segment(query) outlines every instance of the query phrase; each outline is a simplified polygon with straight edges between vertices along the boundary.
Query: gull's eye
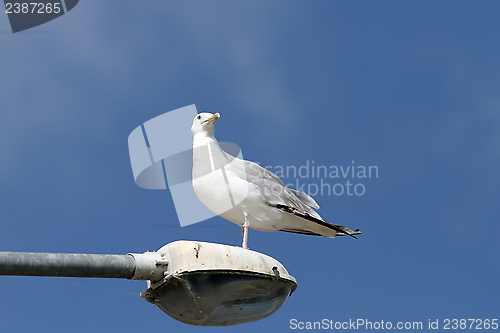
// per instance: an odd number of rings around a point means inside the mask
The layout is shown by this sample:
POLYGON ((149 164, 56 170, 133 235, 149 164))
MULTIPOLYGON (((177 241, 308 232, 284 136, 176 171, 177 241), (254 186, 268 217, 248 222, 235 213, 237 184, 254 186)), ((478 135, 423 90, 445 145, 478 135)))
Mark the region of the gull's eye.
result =
POLYGON ((201 118, 200 114, 199 116, 198 114, 197 119, 200 120, 201 118))

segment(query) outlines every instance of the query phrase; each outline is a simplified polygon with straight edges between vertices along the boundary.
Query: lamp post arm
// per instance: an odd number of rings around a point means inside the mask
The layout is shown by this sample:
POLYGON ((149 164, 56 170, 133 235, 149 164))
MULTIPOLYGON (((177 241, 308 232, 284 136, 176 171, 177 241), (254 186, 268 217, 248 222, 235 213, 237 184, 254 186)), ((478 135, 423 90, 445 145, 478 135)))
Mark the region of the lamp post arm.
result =
POLYGON ((39 253, 17 252, 0 252, 0 275, 42 276, 79 277, 114 278, 124 278, 131 279, 134 275, 136 268, 136 264, 133 255, 86 254, 56 253, 39 253))

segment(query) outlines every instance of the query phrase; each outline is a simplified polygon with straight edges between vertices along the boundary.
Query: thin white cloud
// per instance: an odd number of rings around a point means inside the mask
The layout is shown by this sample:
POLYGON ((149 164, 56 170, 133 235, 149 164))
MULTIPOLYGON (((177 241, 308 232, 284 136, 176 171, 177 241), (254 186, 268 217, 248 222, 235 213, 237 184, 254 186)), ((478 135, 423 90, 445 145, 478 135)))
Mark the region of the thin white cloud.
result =
MULTIPOLYGON (((282 125, 274 131, 290 130, 300 125, 294 116, 304 111, 299 109, 298 99, 291 90, 272 55, 280 53, 277 16, 282 12, 281 4, 264 2, 259 5, 240 2, 159 2, 138 8, 135 4, 118 1, 102 2, 80 2, 70 13, 32 30, 56 31, 50 34, 0 35, 2 46, 0 52, 2 76, 0 80, 3 89, 0 93, 3 108, 0 125, 0 140, 10 143, 0 148, 0 161, 5 176, 14 171, 25 151, 38 138, 49 136, 78 140, 72 133, 85 127, 97 141, 112 135, 122 111, 116 108, 103 108, 94 103, 96 91, 102 96, 109 94, 109 101, 135 93, 140 82, 133 82, 137 72, 136 67, 143 63, 145 53, 159 51, 165 57, 160 60, 151 56, 165 78, 162 89, 167 92, 173 88, 189 92, 193 84, 215 86, 220 98, 241 111, 244 117, 258 119, 267 118, 268 122, 282 125), (214 78, 203 82, 185 82, 183 78, 197 68, 206 76, 214 78)), ((196 103, 198 97, 194 95, 189 103, 196 103)), ((277 140, 286 136, 276 134, 277 140)), ((142 78, 148 77, 148 73, 142 73, 142 78)), ((169 110, 157 110, 159 114, 169 110)))

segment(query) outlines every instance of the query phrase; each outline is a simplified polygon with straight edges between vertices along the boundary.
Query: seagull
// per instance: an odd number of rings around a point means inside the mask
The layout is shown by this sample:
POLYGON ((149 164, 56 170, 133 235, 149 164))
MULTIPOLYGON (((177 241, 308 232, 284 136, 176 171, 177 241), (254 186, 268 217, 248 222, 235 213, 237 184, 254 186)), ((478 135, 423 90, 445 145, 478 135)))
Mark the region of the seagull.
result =
POLYGON ((280 231, 333 238, 344 235, 352 237, 361 233, 358 229, 352 230, 344 226, 330 223, 326 221, 315 211, 319 206, 314 199, 307 194, 287 187, 274 173, 253 162, 240 159, 223 150, 214 136, 214 124, 220 117, 220 113, 199 113, 193 120, 191 130, 193 134, 193 159, 192 182, 195 194, 203 204, 213 212, 221 217, 242 227, 243 248, 248 249, 248 228, 270 232, 280 231))

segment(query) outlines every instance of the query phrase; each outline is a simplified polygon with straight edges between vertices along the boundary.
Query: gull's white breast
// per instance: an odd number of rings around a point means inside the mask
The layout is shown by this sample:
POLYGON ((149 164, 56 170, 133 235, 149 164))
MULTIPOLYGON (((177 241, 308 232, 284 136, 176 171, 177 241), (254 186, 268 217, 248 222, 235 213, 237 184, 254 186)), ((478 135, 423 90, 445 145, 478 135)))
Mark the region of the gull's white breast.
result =
POLYGON ((202 203, 214 213, 240 226, 244 223, 243 211, 248 214, 251 228, 266 231, 276 231, 276 227, 272 221, 278 221, 282 218, 283 214, 265 203, 259 188, 245 179, 235 174, 230 170, 237 168, 245 170, 244 161, 227 154, 221 150, 216 141, 207 140, 203 142, 197 142, 194 147, 193 160, 193 186, 195 193, 202 203), (208 145, 206 150, 203 145, 208 145))

